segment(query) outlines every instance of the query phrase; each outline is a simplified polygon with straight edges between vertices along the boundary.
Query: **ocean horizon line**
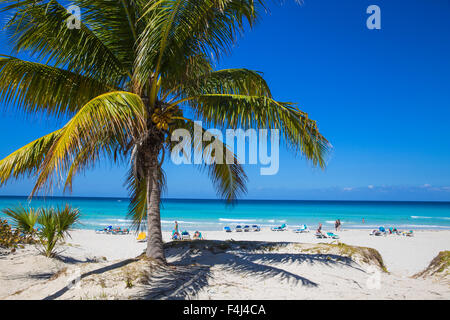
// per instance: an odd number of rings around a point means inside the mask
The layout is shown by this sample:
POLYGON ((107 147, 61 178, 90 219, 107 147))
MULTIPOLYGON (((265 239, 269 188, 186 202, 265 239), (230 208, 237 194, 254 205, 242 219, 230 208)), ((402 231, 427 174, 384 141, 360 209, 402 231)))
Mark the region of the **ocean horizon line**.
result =
MULTIPOLYGON (((435 203, 450 204, 450 201, 436 200, 332 200, 328 199, 324 200, 293 199, 237 199, 234 203, 245 202, 317 202, 350 203, 435 203)), ((33 196, 32 199, 81 199, 112 200, 126 200, 128 201, 132 198, 126 197, 115 197, 113 196, 109 197, 87 196, 33 196)), ((221 202, 226 203, 227 201, 222 199, 214 198, 182 198, 168 197, 166 198, 164 197, 160 199, 163 201, 169 200, 180 201, 204 201, 221 202)), ((23 195, 0 195, 0 198, 29 198, 29 196, 23 195)))

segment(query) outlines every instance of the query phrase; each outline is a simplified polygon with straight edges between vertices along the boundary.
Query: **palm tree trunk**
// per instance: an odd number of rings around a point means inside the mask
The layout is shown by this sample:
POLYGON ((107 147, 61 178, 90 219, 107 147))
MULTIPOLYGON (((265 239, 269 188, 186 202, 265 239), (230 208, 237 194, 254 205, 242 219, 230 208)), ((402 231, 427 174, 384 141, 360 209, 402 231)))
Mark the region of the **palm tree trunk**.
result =
POLYGON ((152 162, 147 179, 147 218, 148 232, 147 243, 146 256, 155 260, 161 263, 166 263, 163 244, 160 217, 160 199, 161 191, 159 183, 159 173, 157 159, 158 158, 152 157, 152 162))

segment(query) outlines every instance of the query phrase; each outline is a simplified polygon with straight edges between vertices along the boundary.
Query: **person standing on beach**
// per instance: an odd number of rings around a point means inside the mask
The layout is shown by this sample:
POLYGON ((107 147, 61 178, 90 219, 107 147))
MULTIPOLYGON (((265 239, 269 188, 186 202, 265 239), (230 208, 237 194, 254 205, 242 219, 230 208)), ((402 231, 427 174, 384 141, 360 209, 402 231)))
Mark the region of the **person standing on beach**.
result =
POLYGON ((337 219, 335 223, 335 229, 336 231, 340 231, 340 228, 341 224, 340 219, 337 219))
POLYGON ((179 233, 179 230, 177 221, 175 221, 175 228, 174 229, 176 233, 179 233))

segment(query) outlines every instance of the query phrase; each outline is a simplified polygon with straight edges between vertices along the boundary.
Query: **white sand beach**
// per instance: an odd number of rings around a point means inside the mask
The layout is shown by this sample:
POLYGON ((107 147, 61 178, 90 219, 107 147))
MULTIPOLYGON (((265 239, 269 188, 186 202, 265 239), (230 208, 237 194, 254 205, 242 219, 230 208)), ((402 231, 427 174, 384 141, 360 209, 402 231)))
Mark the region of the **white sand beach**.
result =
MULTIPOLYGON (((450 250, 450 230, 430 231, 416 229, 414 237, 392 235, 384 236, 369 236, 369 230, 344 230, 339 232, 340 240, 316 239, 313 232, 298 234, 288 230, 276 232, 264 229, 259 232, 226 233, 222 231, 202 231, 205 241, 179 241, 168 244, 165 252, 170 266, 164 268, 153 266, 150 261, 134 259, 145 251, 146 243, 136 242, 136 235, 116 235, 98 234, 90 230, 76 230, 71 232, 72 237, 61 247, 60 259, 47 259, 31 246, 0 258, 0 299, 132 299, 136 298, 163 299, 422 299, 450 299, 450 285, 448 269, 434 276, 417 278, 413 276, 426 268, 440 251, 450 250), (69 285, 78 275, 82 279, 73 286, 69 285), (376 252, 380 254, 385 266, 380 265, 376 252), (377 251, 356 248, 352 246, 372 248, 377 251)), ((170 242, 170 234, 166 231, 163 235, 165 241, 170 242)))

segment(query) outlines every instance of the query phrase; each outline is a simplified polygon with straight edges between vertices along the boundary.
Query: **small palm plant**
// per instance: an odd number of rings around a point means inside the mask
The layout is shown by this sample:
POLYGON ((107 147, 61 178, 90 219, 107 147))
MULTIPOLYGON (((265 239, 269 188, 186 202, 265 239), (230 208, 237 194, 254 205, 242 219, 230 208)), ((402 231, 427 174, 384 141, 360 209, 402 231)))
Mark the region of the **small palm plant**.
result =
POLYGON ((66 205, 64 208, 42 208, 39 213, 38 222, 41 226, 41 230, 38 234, 40 244, 42 249, 41 252, 47 257, 54 257, 56 253, 56 245, 67 237, 70 237, 69 232, 73 224, 75 224, 79 219, 80 214, 79 210, 66 205))
POLYGON ((23 206, 19 206, 17 207, 5 209, 1 211, 8 216, 13 220, 13 227, 18 230, 28 235, 34 235, 36 231, 35 226, 38 219, 39 211, 32 208, 28 208, 23 206))

